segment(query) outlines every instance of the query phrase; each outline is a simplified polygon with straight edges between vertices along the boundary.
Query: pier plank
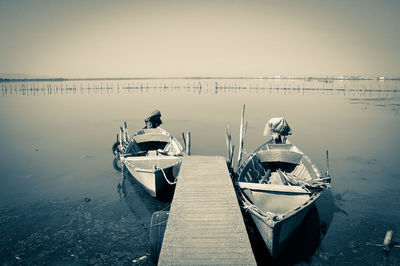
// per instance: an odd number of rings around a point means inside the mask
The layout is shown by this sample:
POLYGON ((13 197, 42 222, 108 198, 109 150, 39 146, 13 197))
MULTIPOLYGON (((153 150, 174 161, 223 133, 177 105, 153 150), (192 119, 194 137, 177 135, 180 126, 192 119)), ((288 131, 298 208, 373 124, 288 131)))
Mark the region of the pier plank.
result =
POLYGON ((250 245, 243 219, 231 179, 229 175, 224 157, 218 156, 185 156, 183 160, 172 204, 159 259, 158 265, 257 265, 250 245))

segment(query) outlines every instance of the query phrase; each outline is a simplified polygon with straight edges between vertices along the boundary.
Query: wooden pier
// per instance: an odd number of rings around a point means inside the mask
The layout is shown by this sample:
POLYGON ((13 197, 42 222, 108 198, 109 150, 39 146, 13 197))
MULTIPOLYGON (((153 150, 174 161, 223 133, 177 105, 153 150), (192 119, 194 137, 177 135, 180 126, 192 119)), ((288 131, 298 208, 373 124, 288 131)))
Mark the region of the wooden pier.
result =
POLYGON ((159 265, 242 265, 257 265, 249 241, 244 222, 224 157, 218 156, 185 156, 183 160, 170 212, 159 259, 159 265))

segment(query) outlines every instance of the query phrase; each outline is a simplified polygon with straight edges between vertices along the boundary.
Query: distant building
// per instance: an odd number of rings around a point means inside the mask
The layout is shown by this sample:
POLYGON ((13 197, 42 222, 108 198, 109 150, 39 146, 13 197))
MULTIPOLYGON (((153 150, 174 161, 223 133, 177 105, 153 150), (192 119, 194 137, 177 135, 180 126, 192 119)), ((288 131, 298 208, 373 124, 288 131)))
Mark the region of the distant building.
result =
POLYGON ((339 76, 337 77, 336 78, 336 79, 341 80, 359 80, 363 78, 360 76, 339 76))

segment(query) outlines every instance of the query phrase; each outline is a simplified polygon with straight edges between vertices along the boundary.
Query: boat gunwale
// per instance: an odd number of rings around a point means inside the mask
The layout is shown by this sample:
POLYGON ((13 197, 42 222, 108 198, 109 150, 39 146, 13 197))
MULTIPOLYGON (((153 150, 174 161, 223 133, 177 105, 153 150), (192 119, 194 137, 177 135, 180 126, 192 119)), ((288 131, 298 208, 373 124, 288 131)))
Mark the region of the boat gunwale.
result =
POLYGON ((261 183, 241 182, 235 182, 235 184, 239 186, 242 189, 248 189, 253 191, 272 192, 288 193, 295 194, 314 194, 314 192, 312 191, 305 190, 305 189, 299 186, 291 186, 272 184, 261 183), (288 189, 283 189, 286 188, 288 189))
MULTIPOLYGON (((158 127, 153 129, 149 129, 143 128, 137 131, 129 137, 128 141, 124 147, 122 153, 121 151, 121 156, 128 157, 140 157, 135 155, 135 153, 126 153, 126 152, 132 143, 141 144, 147 142, 139 142, 141 143, 136 142, 135 138, 136 136, 149 134, 150 135, 163 135, 169 137, 169 141, 161 141, 159 142, 166 143, 172 145, 176 144, 178 151, 179 149, 179 153, 172 155, 163 155, 167 157, 178 156, 182 156, 186 153, 185 152, 181 144, 177 139, 164 129, 160 127, 158 127), (151 132, 153 131, 158 131, 156 132, 151 132), (128 156, 123 156, 125 155, 130 155, 128 156)), ((146 157, 144 156, 140 156, 141 157, 146 157)), ((161 153, 160 156, 162 155, 161 153)))
POLYGON ((171 159, 169 160, 178 159, 182 157, 183 156, 173 155, 159 155, 155 156, 123 156, 125 161, 136 161, 153 160, 166 160, 171 159))
POLYGON ((149 157, 145 156, 135 157, 137 158, 129 157, 125 157, 121 156, 121 161, 130 165, 132 169, 133 170, 137 172, 154 173, 155 173, 161 169, 165 170, 165 169, 169 168, 181 163, 182 162, 181 157, 182 156, 153 156, 149 157), (150 162, 153 158, 154 161, 155 159, 160 160, 169 160, 173 161, 176 160, 176 162, 171 165, 164 167, 149 168, 145 168, 137 167, 129 162, 136 161, 144 161, 149 160, 150 162))

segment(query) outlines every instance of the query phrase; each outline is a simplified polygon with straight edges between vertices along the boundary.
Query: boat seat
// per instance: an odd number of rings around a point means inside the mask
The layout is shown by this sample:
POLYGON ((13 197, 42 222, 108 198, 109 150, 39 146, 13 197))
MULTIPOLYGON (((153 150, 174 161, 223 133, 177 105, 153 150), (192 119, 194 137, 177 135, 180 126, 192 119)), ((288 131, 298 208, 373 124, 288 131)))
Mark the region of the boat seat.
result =
POLYGON ((287 185, 269 184, 251 183, 243 182, 237 182, 236 184, 242 189, 247 189, 259 191, 265 191, 286 193, 303 194, 311 194, 311 192, 306 190, 299 186, 289 186, 287 185))
POLYGON ((134 136, 133 139, 137 142, 135 143, 153 142, 164 142, 166 143, 170 142, 171 137, 163 134, 155 133, 151 133, 149 134, 143 134, 134 136))
POLYGON ((271 150, 290 150, 292 148, 293 144, 267 144, 268 149, 271 150))
POLYGON ((158 155, 156 150, 150 150, 147 152, 147 156, 157 156, 158 155))
POLYGON ((128 164, 140 169, 146 169, 150 170, 154 168, 154 166, 165 169, 165 168, 174 166, 176 164, 180 161, 181 161, 181 158, 176 156, 158 156, 156 157, 151 157, 153 158, 145 157, 129 157, 124 160, 129 163, 128 164))
POLYGON ((146 134, 161 134, 161 132, 162 132, 160 128, 143 128, 142 131, 146 134))
POLYGON ((262 163, 269 162, 267 163, 275 162, 279 162, 295 164, 299 164, 303 156, 303 154, 297 152, 286 150, 261 150, 263 151, 259 151, 256 153, 259 159, 262 163))

